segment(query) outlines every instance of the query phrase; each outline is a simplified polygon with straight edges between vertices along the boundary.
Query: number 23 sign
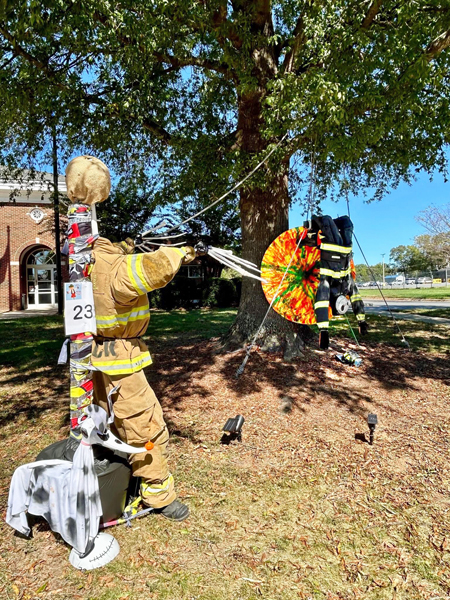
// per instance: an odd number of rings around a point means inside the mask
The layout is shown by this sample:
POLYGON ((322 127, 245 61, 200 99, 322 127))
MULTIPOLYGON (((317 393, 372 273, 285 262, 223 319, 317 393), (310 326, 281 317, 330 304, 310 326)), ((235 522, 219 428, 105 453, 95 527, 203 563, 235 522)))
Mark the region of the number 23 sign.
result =
POLYGON ((92 283, 88 281, 83 282, 65 283, 64 289, 65 305, 65 335, 73 335, 88 332, 96 334, 96 324, 93 295, 92 283))

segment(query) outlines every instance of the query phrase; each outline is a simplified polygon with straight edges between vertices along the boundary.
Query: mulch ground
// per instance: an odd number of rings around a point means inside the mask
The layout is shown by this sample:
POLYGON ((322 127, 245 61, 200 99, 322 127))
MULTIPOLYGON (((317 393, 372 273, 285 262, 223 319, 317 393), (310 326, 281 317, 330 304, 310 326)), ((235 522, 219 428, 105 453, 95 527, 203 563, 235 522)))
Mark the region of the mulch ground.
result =
MULTIPOLYGON (((192 515, 185 528, 144 519, 137 528, 139 541, 125 528, 113 531, 123 548, 116 565, 87 575, 72 571, 67 562, 67 547, 41 524, 31 542, 15 537, 6 525, 1 525, 0 588, 11 598, 141 598, 240 598, 409 599, 450 598, 449 440, 450 430, 450 362, 447 355, 427 354, 381 344, 366 345, 358 350, 363 358, 361 367, 342 366, 333 356, 341 348, 338 341, 326 354, 311 347, 302 358, 286 364, 280 357, 253 353, 242 376, 236 380, 235 373, 244 358, 244 353, 216 354, 216 341, 181 345, 158 345, 150 341, 155 364, 146 373, 162 404, 172 437, 170 460, 177 480, 178 494, 191 505, 192 515), (241 443, 220 444, 224 421, 239 414, 245 417, 241 443), (374 446, 368 445, 367 413, 378 414, 374 446)), ((64 416, 69 399, 60 396, 47 418, 45 410, 32 424, 24 413, 14 427, 3 430, 15 450, 3 474, 1 505, 4 510, 11 471, 51 441, 52 424, 58 419, 58 438, 65 438, 64 416)))

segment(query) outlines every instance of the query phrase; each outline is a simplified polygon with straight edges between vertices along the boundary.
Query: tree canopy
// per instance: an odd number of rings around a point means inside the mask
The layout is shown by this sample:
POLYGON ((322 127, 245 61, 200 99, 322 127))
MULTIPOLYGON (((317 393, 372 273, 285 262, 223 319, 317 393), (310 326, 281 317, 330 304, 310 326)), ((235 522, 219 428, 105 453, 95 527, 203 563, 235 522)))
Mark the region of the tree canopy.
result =
MULTIPOLYGON (((443 147, 448 141, 449 100, 447 47, 450 43, 450 9, 445 2, 386 1, 236 0, 232 2, 187 0, 174 2, 137 0, 114 4, 106 0, 2 0, 0 4, 0 40, 3 57, 0 65, 3 99, 0 109, 3 150, 17 158, 41 151, 50 121, 56 121, 64 135, 67 150, 85 149, 102 155, 120 171, 126 171, 131 162, 158 171, 163 199, 208 195, 213 185, 225 185, 242 165, 247 125, 254 128, 251 116, 238 103, 258 101, 258 137, 268 142, 289 131, 292 139, 277 156, 297 154, 299 166, 315 154, 318 187, 323 191, 335 181, 345 163, 353 191, 363 184, 374 186, 379 194, 401 178, 410 178, 410 166, 427 169, 446 168, 443 147)), ((254 152, 266 144, 258 143, 254 152)))
MULTIPOLYGON (((0 106, 0 137, 4 162, 29 161, 43 150, 49 127, 55 123, 68 154, 75 150, 96 153, 120 174, 140 170, 156 178, 152 197, 160 206, 186 198, 204 205, 218 188, 223 191, 253 166, 287 133, 288 137, 267 163, 239 192, 243 256, 258 263, 269 243, 288 226, 288 205, 297 194, 306 196, 310 164, 318 202, 328 191, 344 187, 353 192, 367 188, 378 198, 401 180, 411 180, 416 170, 446 170, 445 147, 449 140, 450 102, 449 69, 450 7, 445 1, 341 0, 180 0, 176 2, 139 0, 0 0, 0 27, 2 102, 0 106)), ((239 313, 245 316, 247 330, 256 327, 267 306, 257 283, 245 281, 239 313), (250 327, 250 311, 255 317, 250 327)))
POLYGON ((391 249, 390 254, 390 259, 393 265, 403 274, 410 274, 415 272, 428 271, 434 266, 429 256, 424 253, 418 248, 412 245, 401 245, 391 249))

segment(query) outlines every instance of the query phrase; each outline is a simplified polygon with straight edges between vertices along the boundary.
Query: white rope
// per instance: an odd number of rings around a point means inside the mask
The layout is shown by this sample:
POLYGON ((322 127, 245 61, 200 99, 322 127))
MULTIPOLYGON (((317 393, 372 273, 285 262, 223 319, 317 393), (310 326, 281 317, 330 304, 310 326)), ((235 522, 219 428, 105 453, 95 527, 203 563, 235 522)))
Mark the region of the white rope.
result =
POLYGON ((154 237, 146 237, 148 233, 150 233, 154 230, 147 230, 149 231, 143 233, 141 237, 145 237, 145 241, 153 240, 172 239, 181 237, 186 235, 186 233, 182 233, 168 236, 164 235, 162 235, 154 237))
POLYGON ((261 272, 260 268, 259 268, 253 263, 235 255, 234 255, 232 251, 213 247, 210 248, 217 254, 224 255, 226 259, 227 257, 239 264, 256 271, 259 273, 261 272))
POLYGON ((254 277, 260 281, 264 281, 260 277, 252 273, 248 273, 243 267, 229 259, 214 252, 207 252, 211 257, 225 265, 241 273, 250 277, 254 277))
POLYGON ((288 135, 287 132, 276 145, 270 150, 256 167, 241 180, 219 198, 206 207, 190 217, 186 219, 177 225, 170 228, 165 232, 166 234, 177 229, 183 225, 196 218, 216 205, 236 190, 252 176, 270 157, 278 148, 281 145, 288 135))
POLYGON ((261 277, 247 271, 238 264, 232 261, 234 260, 217 253, 212 249, 208 249, 208 253, 211 257, 234 270, 244 276, 252 278, 265 283, 265 280, 261 278, 261 277))

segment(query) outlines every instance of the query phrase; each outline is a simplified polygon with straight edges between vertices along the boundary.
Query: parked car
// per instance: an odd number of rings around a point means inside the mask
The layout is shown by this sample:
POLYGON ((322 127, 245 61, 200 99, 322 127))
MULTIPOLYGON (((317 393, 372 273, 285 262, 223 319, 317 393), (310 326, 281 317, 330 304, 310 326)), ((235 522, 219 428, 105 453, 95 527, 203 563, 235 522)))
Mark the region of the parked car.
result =
POLYGON ((433 281, 431 277, 419 277, 417 280, 417 284, 431 284, 433 281))
POLYGON ((406 278, 405 283, 407 285, 414 285, 416 282, 417 281, 413 278, 406 278))

